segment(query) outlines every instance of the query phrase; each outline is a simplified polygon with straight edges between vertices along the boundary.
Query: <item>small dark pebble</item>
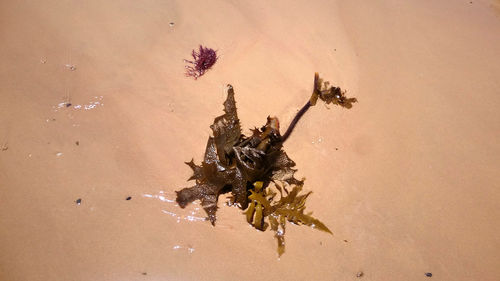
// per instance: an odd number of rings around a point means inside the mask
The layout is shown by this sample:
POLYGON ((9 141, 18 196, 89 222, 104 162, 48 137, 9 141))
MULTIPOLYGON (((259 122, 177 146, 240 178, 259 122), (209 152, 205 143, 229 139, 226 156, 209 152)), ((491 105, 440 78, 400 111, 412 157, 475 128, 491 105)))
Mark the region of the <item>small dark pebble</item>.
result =
POLYGON ((82 200, 83 199, 79 198, 75 201, 77 205, 80 205, 82 201, 82 200))
POLYGON ((338 150, 338 148, 335 148, 335 150, 338 150))
POLYGON ((66 107, 70 107, 72 104, 71 103, 67 103, 66 106, 66 107))
POLYGON ((347 243, 349 241, 347 240, 342 240, 347 243))
POLYGON ((129 196, 129 197, 126 198, 126 200, 131 200, 133 198, 129 196))
POLYGON ((169 24, 172 28, 175 24, 174 22, 170 22, 169 24))
POLYGON ((143 272, 142 275, 147 275, 147 272, 143 272))
POLYGON ((356 277, 360 278, 363 277, 364 273, 361 271, 359 271, 356 275, 356 277))
POLYGON ((321 241, 318 243, 321 245, 323 245, 321 241))
POLYGON ((425 276, 430 277, 432 277, 432 273, 428 272, 429 273, 425 273, 425 276))
POLYGON ((79 141, 76 141, 75 143, 78 147, 80 143, 79 142, 79 141))

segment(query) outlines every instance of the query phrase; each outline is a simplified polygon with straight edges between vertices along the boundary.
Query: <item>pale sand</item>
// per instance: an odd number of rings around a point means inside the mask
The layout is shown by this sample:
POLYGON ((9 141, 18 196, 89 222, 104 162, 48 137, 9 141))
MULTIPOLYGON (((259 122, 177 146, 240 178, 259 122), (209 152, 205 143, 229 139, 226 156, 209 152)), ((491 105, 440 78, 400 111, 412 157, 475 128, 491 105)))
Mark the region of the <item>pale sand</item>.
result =
POLYGON ((356 280, 357 271, 365 272, 361 280, 500 280, 500 141, 500 15, 498 1, 349 1, 246 1, 134 1, 1 1, 0 9, 0 139, 0 167, 0 280, 356 280), (221 113, 225 83, 233 84, 243 128, 263 125, 268 114, 278 116, 285 127, 310 94, 314 71, 360 100, 351 110, 318 106, 309 111, 285 146, 289 154, 298 164, 299 176, 307 177, 305 190, 313 190, 307 207, 333 230, 334 237, 305 227, 288 226, 286 237, 286 253, 278 260, 272 232, 261 233, 248 226, 237 208, 226 207, 221 196, 217 227, 196 219, 205 215, 195 204, 183 210, 167 200, 174 199, 174 190, 188 186, 189 168, 182 163, 192 158, 200 162, 213 118, 221 113), (183 76, 184 59, 200 43, 219 50, 220 59, 211 71, 196 81, 183 76), (57 108, 69 97, 72 107, 57 108))

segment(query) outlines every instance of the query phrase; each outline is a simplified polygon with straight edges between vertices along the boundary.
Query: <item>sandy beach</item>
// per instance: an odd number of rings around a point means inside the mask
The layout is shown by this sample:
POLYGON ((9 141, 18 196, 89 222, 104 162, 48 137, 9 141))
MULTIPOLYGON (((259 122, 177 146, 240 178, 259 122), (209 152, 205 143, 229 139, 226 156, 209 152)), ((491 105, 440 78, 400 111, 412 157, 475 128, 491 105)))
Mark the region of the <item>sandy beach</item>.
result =
POLYGON ((18 1, 0 0, 0 214, 0 281, 73 280, 469 280, 500 281, 500 2, 496 0, 450 1, 359 1, 219 1, 73 1, 18 1), (304 189, 311 192, 306 208, 333 230, 333 236, 304 226, 288 225, 286 235, 286 253, 278 259, 273 232, 259 232, 247 224, 240 208, 226 206, 227 196, 220 196, 216 227, 205 220, 206 215, 197 202, 182 210, 175 202, 175 191, 193 184, 186 181, 192 173, 185 161, 201 162, 213 119, 222 113, 226 84, 233 84, 241 124, 245 134, 265 124, 267 115, 277 116, 284 129, 311 95, 315 72, 359 100, 351 110, 319 104, 307 112, 283 147, 297 164, 298 176, 306 178, 304 189), (218 62, 203 76, 196 80, 185 76, 185 60, 201 44, 217 50, 218 62))

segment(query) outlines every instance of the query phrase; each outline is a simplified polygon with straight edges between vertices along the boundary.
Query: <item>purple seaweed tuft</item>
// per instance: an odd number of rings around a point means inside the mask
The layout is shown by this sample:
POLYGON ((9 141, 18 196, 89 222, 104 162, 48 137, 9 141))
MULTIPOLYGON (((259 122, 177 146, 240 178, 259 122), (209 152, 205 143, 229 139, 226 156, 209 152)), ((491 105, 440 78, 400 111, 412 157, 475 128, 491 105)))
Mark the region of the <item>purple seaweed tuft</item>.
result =
POLYGON ((217 55, 217 51, 207 47, 199 46, 199 50, 197 53, 194 49, 192 52, 193 61, 187 60, 183 60, 188 63, 192 65, 185 65, 186 71, 186 76, 195 78, 195 80, 202 75, 215 64, 218 58, 217 55))

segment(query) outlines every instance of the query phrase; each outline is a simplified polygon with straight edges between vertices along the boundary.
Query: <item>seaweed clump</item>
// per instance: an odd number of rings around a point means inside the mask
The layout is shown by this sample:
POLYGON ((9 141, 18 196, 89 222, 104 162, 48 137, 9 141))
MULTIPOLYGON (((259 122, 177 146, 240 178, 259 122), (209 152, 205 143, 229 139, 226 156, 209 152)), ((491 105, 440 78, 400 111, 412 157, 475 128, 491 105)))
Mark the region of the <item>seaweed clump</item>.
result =
POLYGON ((216 51, 210 48, 199 45, 199 51, 192 50, 192 54, 193 60, 183 60, 187 63, 191 65, 185 65, 186 71, 185 75, 189 77, 193 77, 196 81, 200 76, 204 75, 206 71, 210 69, 217 61, 218 57, 216 51))
POLYGON ((233 87, 228 84, 227 91, 227 97, 224 103, 224 114, 216 118, 211 126, 213 136, 208 137, 204 158, 200 166, 195 164, 193 160, 185 163, 193 169, 193 174, 188 180, 195 180, 196 185, 177 191, 176 201, 182 209, 195 200, 200 200, 210 222, 215 225, 218 198, 220 194, 231 192, 231 203, 240 207, 245 213, 248 223, 257 229, 264 231, 270 226, 275 233, 278 243, 278 255, 284 254, 284 238, 286 221, 296 224, 303 224, 327 232, 332 233, 323 223, 312 217, 312 213, 304 213, 306 200, 311 193, 300 194, 305 180, 295 178, 295 162, 291 160, 283 149, 283 144, 290 135, 297 122, 310 107, 314 105, 318 99, 346 108, 351 108, 356 99, 345 98, 345 93, 337 87, 329 87, 328 83, 322 81, 316 72, 314 82, 314 89, 311 98, 297 114, 282 137, 280 133, 279 122, 276 117, 268 117, 265 125, 259 129, 254 128, 250 136, 243 135, 237 113, 233 87))

